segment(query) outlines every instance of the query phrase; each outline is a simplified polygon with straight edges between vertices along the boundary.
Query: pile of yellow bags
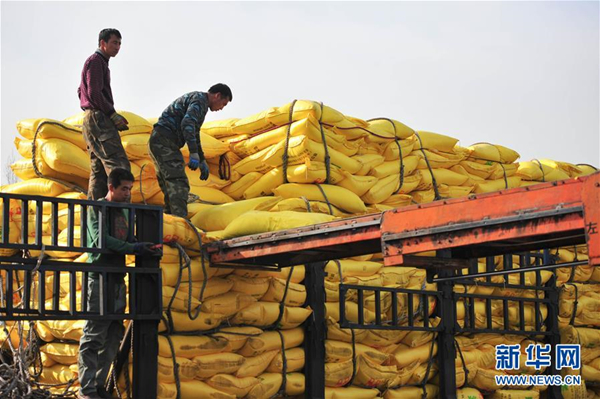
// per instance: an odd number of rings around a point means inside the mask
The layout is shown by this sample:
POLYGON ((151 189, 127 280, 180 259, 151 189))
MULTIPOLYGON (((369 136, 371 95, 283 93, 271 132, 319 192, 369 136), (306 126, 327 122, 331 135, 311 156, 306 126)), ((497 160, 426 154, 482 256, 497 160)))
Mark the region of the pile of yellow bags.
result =
MULTIPOLYGON (((159 397, 177 397, 177 378, 182 399, 204 393, 220 397, 268 398, 284 389, 287 395, 301 395, 304 391, 303 323, 312 311, 303 307, 306 295, 303 266, 272 272, 210 268, 199 256, 199 239, 203 242, 303 226, 445 198, 453 198, 594 173, 595 167, 545 160, 518 163, 519 153, 497 144, 479 143, 461 148, 456 137, 416 130, 388 117, 363 121, 313 101, 299 100, 240 119, 206 122, 201 129, 201 143, 211 171, 208 181, 199 180, 199 172, 187 170, 192 193, 199 199, 187 207, 192 226, 181 219, 164 215, 164 241, 179 244, 191 262, 181 265, 179 249, 166 245, 161 262, 165 319, 160 325, 159 397), (180 365, 175 377, 174 360, 180 365)), ((435 362, 425 374, 432 353, 438 351, 431 333, 349 330, 339 328, 339 283, 432 290, 436 286, 426 284, 424 270, 408 267, 383 267, 380 254, 328 262, 325 286, 328 324, 326 398, 370 398, 382 395, 387 398, 432 397, 438 396, 437 366, 435 362), (424 388, 404 385, 424 382, 424 388)), ((81 130, 83 113, 62 121, 35 119, 20 121, 15 145, 23 158, 11 167, 24 182, 2 187, 0 191, 68 198, 86 198, 76 188, 86 189, 90 166, 81 130)), ((145 119, 130 112, 120 111, 129 121, 129 130, 120 133, 136 181, 132 194, 132 203, 164 204, 147 146, 154 119, 145 119)), ((69 327, 37 323, 36 330, 48 344, 42 352, 47 365, 61 377, 49 377, 44 381, 70 381, 78 372, 67 359, 76 349, 77 333, 61 338, 60 330, 78 331, 77 322, 69 327), (74 340, 57 347, 53 339, 74 340)), ((467 366, 474 369, 466 378, 463 367, 457 367, 458 387, 468 382, 471 388, 458 389, 457 397, 482 397, 475 387, 488 392, 498 388, 490 384, 489 345, 509 338, 499 336, 468 345, 467 366)), ((569 287, 589 281, 600 281, 593 268, 582 266, 557 270, 559 284, 565 284, 561 299, 561 327, 568 328, 574 297, 569 287)), ((595 297, 593 289, 579 287, 579 303, 575 320, 594 325, 595 297)), ((457 285, 454 291, 516 296, 525 294, 517 290, 457 285)), ((10 241, 20 241, 20 204, 10 205, 10 241)), ((359 318, 356 292, 349 291, 346 298, 346 316, 355 322, 359 318)), ((437 304, 432 299, 425 310, 419 298, 414 296, 413 309, 418 324, 425 311, 431 316, 437 304)), ((559 260, 584 259, 585 248, 555 250, 559 260)), ((374 295, 365 295, 365 322, 375 320, 374 295)), ((408 320, 407 295, 399 295, 398 317, 401 322, 408 320)), ((477 326, 487 324, 484 302, 475 301, 477 326)), ((391 319, 391 297, 382 294, 382 319, 391 319)), ((76 260, 78 254, 56 250, 48 255, 65 261, 76 260)), ((66 210, 60 210, 60 243, 66 243, 66 210)), ((48 243, 50 231, 50 207, 44 208, 44 241, 48 243)), ((494 304, 491 315, 494 326, 502 325, 502 307, 494 304)), ((526 308, 525 325, 534 328, 533 308, 526 308)), ((465 304, 456 303, 460 324, 465 322, 465 304)), ((516 397, 517 391, 497 391, 493 397, 516 397)), ((512 312, 509 319, 513 326, 519 325, 519 312, 512 312)), ((60 306, 69 307, 66 288, 60 306)), ((527 274, 530 285, 535 283, 535 276, 527 274)), ((186 146, 181 150, 186 160, 189 154, 186 146)), ((518 283, 518 275, 510 275, 511 281, 518 283)), ((46 295, 53 283, 46 281, 46 295)), ((551 276, 543 272, 544 282, 551 276)), ((76 225, 80 224, 77 208, 76 225)))

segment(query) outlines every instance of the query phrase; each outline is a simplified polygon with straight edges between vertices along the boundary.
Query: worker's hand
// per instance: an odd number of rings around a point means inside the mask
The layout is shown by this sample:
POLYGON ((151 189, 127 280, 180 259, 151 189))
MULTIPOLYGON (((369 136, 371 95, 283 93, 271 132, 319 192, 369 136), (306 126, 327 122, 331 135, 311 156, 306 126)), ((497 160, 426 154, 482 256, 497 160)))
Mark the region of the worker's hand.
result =
POLYGON ((140 242, 134 244, 134 254, 137 255, 145 257, 150 256, 160 256, 160 251, 156 246, 154 243, 148 242, 140 242))
POLYGON ((114 124, 117 129, 117 130, 122 131, 128 130, 128 122, 126 118, 119 114, 115 112, 110 117, 111 120, 114 124))
POLYGON ((188 166, 191 170, 195 170, 194 171, 198 169, 200 162, 200 157, 198 153, 191 153, 189 159, 188 166))
POLYGON ((203 159, 200 163, 199 168, 200 166, 200 179, 203 180, 207 180, 209 177, 209 167, 206 161, 206 160, 203 159))

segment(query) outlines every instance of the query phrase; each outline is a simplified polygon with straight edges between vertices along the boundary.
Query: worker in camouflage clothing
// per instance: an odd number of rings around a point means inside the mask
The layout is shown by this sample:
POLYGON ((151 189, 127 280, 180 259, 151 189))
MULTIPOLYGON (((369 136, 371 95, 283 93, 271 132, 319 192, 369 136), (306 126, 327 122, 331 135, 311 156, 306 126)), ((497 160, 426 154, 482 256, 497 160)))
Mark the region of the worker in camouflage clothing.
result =
POLYGON ((116 29, 108 28, 101 31, 99 35, 99 46, 95 53, 85 61, 81 76, 81 81, 78 91, 81 109, 85 110, 82 129, 83 136, 86 143, 90 159, 90 175, 88 189, 88 199, 97 200, 105 197, 108 191, 107 177, 110 172, 116 168, 130 169, 130 164, 122 144, 119 131, 128 130, 128 120, 115 111, 110 81, 109 58, 117 56, 121 45, 121 33, 116 29))
POLYGON ((190 189, 189 183, 185 170, 185 162, 180 149, 187 144, 190 155, 188 165, 192 170, 200 169, 200 180, 207 180, 209 176, 209 169, 202 150, 200 139, 200 129, 204 121, 208 109, 214 112, 223 109, 232 99, 232 92, 227 85, 219 83, 213 86, 206 92, 190 92, 178 98, 166 108, 155 125, 149 140, 149 153, 155 165, 158 181, 164 195, 165 203, 165 213, 171 214, 182 217, 187 217, 187 201, 190 189))

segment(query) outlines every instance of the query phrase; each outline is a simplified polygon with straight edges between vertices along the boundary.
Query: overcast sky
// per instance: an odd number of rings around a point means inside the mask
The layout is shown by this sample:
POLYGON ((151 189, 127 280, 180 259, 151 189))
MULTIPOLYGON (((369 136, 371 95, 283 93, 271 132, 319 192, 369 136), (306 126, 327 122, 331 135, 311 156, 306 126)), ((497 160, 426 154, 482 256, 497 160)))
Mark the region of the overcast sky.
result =
POLYGON ((117 108, 156 118, 175 97, 193 90, 205 90, 217 81, 230 84, 235 100, 220 113, 209 113, 206 120, 247 116, 272 106, 280 106, 296 98, 321 101, 349 115, 365 119, 382 116, 394 118, 417 130, 427 130, 455 136, 463 146, 483 141, 501 144, 519 151, 522 160, 549 158, 576 163, 600 164, 599 118, 599 2, 226 2, 130 2, 1 2, 1 146, 2 168, 14 150, 15 124, 20 119, 45 117, 61 120, 80 111, 76 93, 84 60, 96 50, 98 32, 105 27, 117 27, 123 35, 121 53, 110 61, 112 88, 117 108))

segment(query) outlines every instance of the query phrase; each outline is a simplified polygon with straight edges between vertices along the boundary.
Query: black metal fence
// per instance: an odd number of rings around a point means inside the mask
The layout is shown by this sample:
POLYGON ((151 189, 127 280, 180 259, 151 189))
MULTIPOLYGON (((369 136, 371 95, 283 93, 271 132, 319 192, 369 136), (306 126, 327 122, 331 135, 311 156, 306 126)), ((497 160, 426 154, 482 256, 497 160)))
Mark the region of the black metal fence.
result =
POLYGON ((163 229, 162 207, 102 201, 94 201, 0 193, 1 206, 0 247, 0 276, 2 280, 0 302, 0 320, 92 320, 97 319, 124 320, 129 319, 133 321, 133 396, 137 398, 156 398, 157 384, 158 323, 162 315, 162 288, 159 258, 136 256, 135 267, 121 267, 109 264, 58 261, 49 259, 44 255, 49 253, 53 255, 67 254, 71 256, 86 253, 109 254, 106 235, 114 233, 115 223, 107 223, 114 217, 117 210, 126 210, 128 221, 128 236, 139 242, 151 242, 162 245, 163 229), (127 277, 128 293, 128 309, 123 312, 116 312, 112 304, 115 293, 108 289, 111 279, 127 277), (89 273, 98 273, 100 289, 100 308, 98 312, 90 312, 87 306, 89 273), (96 245, 88 245, 88 215, 96 211, 100 235, 96 245), (81 288, 81 297, 77 296, 78 284, 81 288), (68 297, 68 301, 60 300, 68 297), (33 251, 39 252, 32 256, 33 251))

